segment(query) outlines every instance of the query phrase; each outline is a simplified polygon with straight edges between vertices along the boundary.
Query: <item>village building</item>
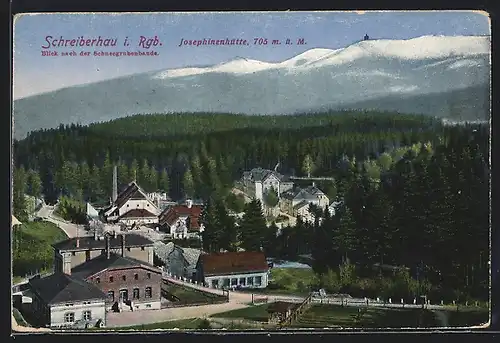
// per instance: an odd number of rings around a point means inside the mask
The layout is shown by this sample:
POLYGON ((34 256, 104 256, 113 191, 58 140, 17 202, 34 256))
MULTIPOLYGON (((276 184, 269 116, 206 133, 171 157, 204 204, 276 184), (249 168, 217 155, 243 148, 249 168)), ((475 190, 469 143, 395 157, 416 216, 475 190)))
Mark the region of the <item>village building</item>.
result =
POLYGON ((242 180, 243 191, 249 195, 263 202, 264 195, 273 188, 277 193, 278 197, 288 190, 293 188, 293 182, 289 180, 289 178, 275 171, 261 168, 255 168, 250 171, 244 172, 242 180))
POLYGON ((171 248, 165 262, 165 271, 172 275, 185 278, 192 280, 196 279, 196 271, 197 263, 199 259, 202 252, 201 250, 193 248, 181 247, 170 242, 167 246, 171 244, 170 248, 171 248))
POLYGON ((286 192, 281 195, 280 204, 280 208, 282 211, 294 216, 298 215, 299 211, 303 213, 305 205, 314 204, 320 209, 324 209, 329 206, 329 200, 325 193, 315 186, 310 186, 302 189, 298 188, 290 190, 286 192))
POLYGON ((105 304, 106 296, 100 289, 93 285, 79 279, 63 273, 55 273, 51 275, 43 278, 33 278, 29 280, 30 292, 32 296, 31 311, 33 316, 40 325, 53 328, 76 327, 84 328, 86 327, 105 326, 106 322, 105 304))
POLYGON ((160 211, 158 207, 155 203, 135 181, 131 181, 126 187, 113 201, 110 207, 104 211, 104 220, 111 223, 120 223, 128 227, 146 225, 153 225, 158 223, 158 215, 160 211))
POLYGON ((203 231, 203 226, 200 222, 200 217, 202 213, 202 206, 193 204, 191 200, 187 200, 186 204, 173 206, 166 209, 159 215, 158 223, 160 230, 165 232, 172 238, 194 238, 199 237, 199 233, 203 231))
POLYGON ((125 255, 153 265, 153 259, 154 253, 153 248, 154 242, 151 240, 141 235, 133 233, 126 233, 116 234, 116 231, 107 233, 102 236, 96 234, 92 237, 75 237, 53 244, 54 254, 54 272, 61 272, 69 274, 72 268, 105 254, 106 244, 106 237, 109 237, 111 253, 120 253, 124 247, 125 255))
POLYGON ((125 248, 122 249, 120 254, 115 253, 111 253, 110 237, 106 236, 106 253, 94 259, 88 261, 76 267, 71 270, 71 275, 86 282, 92 284, 106 294, 106 310, 121 311, 129 311, 148 309, 161 309, 161 293, 162 273, 161 269, 154 267, 152 264, 129 257, 125 255, 125 248))
POLYGON ((201 254, 196 267, 196 279, 212 288, 266 288, 268 284, 268 273, 269 267, 263 252, 247 252, 229 252, 221 253, 201 254))
POLYGON ((277 301, 270 304, 267 308, 268 316, 268 320, 269 324, 280 324, 291 314, 293 310, 297 308, 300 304, 281 301, 277 301))
POLYGON ((328 207, 329 212, 331 216, 335 216, 338 210, 343 203, 343 201, 335 200, 333 201, 332 201, 328 207))

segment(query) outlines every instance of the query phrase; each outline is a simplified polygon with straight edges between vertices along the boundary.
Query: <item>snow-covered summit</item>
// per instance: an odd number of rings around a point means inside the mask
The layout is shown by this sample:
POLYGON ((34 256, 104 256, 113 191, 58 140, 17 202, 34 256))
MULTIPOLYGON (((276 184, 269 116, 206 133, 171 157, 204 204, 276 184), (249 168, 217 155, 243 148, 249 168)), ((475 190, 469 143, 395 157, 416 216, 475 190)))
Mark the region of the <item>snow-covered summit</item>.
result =
POLYGON ((219 73, 242 74, 254 73, 266 70, 277 69, 284 69, 298 72, 304 70, 332 65, 339 65, 352 62, 357 59, 364 58, 380 59, 385 58, 407 60, 441 59, 451 57, 464 57, 489 54, 490 48, 490 38, 486 36, 424 36, 406 40, 394 40, 384 39, 360 41, 345 48, 337 49, 317 48, 311 49, 284 61, 274 63, 255 60, 239 57, 229 61, 208 67, 183 68, 167 70, 156 73, 153 77, 159 79, 169 78, 209 73, 219 73))

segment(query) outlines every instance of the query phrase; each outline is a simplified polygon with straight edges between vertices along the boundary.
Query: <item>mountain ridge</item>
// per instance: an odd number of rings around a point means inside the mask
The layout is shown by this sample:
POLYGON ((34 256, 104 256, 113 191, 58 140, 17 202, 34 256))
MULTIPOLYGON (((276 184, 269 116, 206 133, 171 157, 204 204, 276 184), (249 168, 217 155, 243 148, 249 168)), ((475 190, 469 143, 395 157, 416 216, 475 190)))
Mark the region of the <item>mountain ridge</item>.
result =
POLYGON ((443 94, 442 101, 433 101, 437 106, 427 109, 426 114, 442 117, 449 116, 443 112, 443 102, 446 97, 452 97, 454 102, 471 107, 457 119, 485 118, 490 114, 481 106, 481 113, 472 113, 475 103, 485 104, 484 89, 489 89, 490 61, 490 36, 427 36, 406 40, 367 40, 339 49, 313 48, 281 62, 264 62, 241 57, 210 66, 181 68, 153 71, 61 89, 20 99, 14 101, 14 136, 19 139, 32 130, 55 127, 61 124, 99 122, 141 113, 214 112, 257 114, 290 114, 301 110, 327 107, 336 108, 343 104, 350 104, 351 108, 356 108, 355 104, 370 101, 370 109, 377 109, 377 99, 412 96, 416 105, 412 108, 393 100, 389 110, 397 111, 405 107, 405 112, 420 113, 418 104, 431 94, 443 94), (467 95, 467 90, 458 97, 456 90, 475 89, 476 98, 467 95))

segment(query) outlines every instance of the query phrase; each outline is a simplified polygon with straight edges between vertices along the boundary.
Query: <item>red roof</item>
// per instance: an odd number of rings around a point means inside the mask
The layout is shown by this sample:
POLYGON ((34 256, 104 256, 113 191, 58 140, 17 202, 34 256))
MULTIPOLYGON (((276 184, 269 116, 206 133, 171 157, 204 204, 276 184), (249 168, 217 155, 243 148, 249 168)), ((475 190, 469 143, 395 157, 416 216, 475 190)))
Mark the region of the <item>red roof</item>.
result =
POLYGON ((147 210, 143 209, 132 209, 120 216, 120 220, 122 218, 149 218, 153 217, 156 218, 156 215, 152 213, 147 210))
POLYGON ((202 254, 200 257, 200 261, 203 269, 204 276, 217 275, 232 274, 262 271, 268 271, 268 265, 264 253, 260 252, 227 252, 225 253, 202 254))
POLYGON ((179 218, 184 217, 189 217, 188 229, 193 230, 198 230, 200 227, 199 219, 201 215, 202 211, 202 207, 194 205, 190 207, 186 205, 178 205, 167 209, 167 210, 160 214, 159 218, 159 222, 161 225, 166 224, 169 226, 173 225, 179 218))

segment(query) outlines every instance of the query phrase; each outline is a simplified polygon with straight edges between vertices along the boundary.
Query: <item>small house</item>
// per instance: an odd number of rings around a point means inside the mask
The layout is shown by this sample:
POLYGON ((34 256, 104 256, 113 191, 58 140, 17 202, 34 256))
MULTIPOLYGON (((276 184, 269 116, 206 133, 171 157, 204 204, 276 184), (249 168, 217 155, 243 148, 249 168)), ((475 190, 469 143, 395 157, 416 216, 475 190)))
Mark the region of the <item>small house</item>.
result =
POLYGON ((53 328, 76 327, 92 327, 97 326, 101 323, 105 324, 105 304, 106 296, 98 287, 79 279, 63 273, 55 273, 51 275, 43 278, 34 278, 29 281, 32 297, 31 311, 40 325, 53 328))
POLYGON ((269 267, 263 252, 256 252, 242 251, 240 252, 229 252, 219 253, 201 254, 196 269, 196 277, 199 281, 204 283, 213 288, 266 288, 268 284, 268 273, 269 267))
POLYGON ((204 226, 200 222, 200 218, 202 211, 202 206, 198 205, 193 205, 192 200, 187 200, 185 205, 178 205, 165 209, 159 216, 159 225, 161 230, 166 232, 173 238, 185 238, 198 237, 204 226))

